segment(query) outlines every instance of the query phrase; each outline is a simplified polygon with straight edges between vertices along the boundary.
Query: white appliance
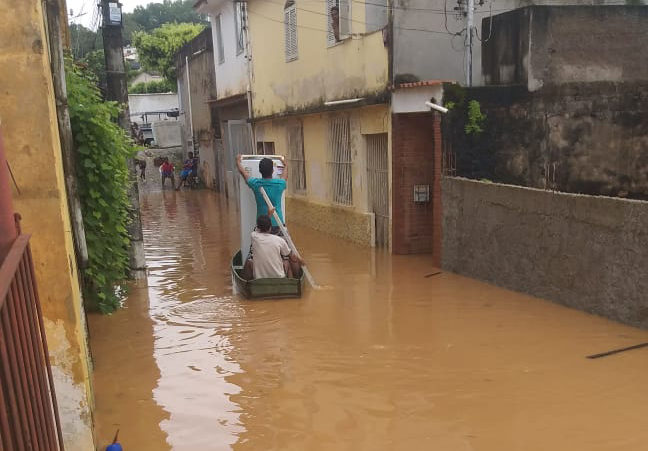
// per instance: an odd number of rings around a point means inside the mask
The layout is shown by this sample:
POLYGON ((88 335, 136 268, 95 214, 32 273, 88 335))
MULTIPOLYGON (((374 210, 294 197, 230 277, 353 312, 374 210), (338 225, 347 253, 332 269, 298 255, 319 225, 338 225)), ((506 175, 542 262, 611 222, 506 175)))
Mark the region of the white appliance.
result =
MULTIPOLYGON (((241 249, 242 256, 244 260, 246 259, 251 245, 251 233, 256 226, 257 212, 256 200, 252 190, 243 180, 238 173, 239 198, 241 249)), ((279 156, 275 155, 243 155, 241 163, 249 177, 262 178, 259 169, 259 162, 264 158, 270 158, 273 162, 274 167, 273 178, 280 178, 284 168, 279 156)), ((282 196, 282 212, 284 220, 286 222, 285 203, 285 190, 282 196)))

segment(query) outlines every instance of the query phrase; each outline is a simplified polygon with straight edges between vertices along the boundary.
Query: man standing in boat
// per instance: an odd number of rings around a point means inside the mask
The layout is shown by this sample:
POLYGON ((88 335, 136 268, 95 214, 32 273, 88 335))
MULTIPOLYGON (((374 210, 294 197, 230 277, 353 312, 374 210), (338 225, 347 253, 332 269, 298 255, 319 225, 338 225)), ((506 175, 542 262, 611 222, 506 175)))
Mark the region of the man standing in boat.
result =
MULTIPOLYGON (((237 159, 238 170, 248 185, 253 191, 255 196, 257 207, 257 217, 263 215, 269 215, 268 207, 260 191, 261 186, 265 190, 281 221, 285 223, 283 216, 282 199, 283 194, 286 189, 287 168, 284 157, 280 157, 283 167, 281 178, 273 178, 274 167, 272 159, 266 158, 260 159, 259 168, 262 178, 249 177, 244 168, 241 162, 242 156, 238 154, 237 159)), ((276 235, 280 234, 279 224, 277 224, 275 218, 270 215, 272 226, 271 233, 276 235)))

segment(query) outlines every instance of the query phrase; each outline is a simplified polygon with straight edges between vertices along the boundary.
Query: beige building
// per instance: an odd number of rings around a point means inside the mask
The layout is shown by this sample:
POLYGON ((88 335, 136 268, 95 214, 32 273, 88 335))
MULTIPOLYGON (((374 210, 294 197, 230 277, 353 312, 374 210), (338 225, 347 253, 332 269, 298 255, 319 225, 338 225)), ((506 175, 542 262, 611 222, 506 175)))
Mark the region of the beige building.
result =
MULTIPOLYGON (((31 243, 62 426, 66 450, 95 450, 92 427, 93 402, 85 317, 77 272, 64 178, 56 108, 52 80, 44 3, 36 0, 13 1, 0 0, 0 7, 6 12, 0 32, 0 115, 7 159, 16 182, 12 190, 14 208, 22 217, 23 233, 32 234, 31 243)), ((66 12, 65 3, 61 0, 60 10, 66 12)))

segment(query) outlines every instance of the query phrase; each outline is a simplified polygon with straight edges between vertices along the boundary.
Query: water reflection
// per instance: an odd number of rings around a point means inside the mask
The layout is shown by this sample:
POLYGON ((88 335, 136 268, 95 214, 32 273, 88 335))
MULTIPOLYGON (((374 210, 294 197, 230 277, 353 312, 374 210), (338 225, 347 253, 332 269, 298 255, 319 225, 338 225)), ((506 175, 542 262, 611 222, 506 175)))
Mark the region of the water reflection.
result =
POLYGON ((425 255, 401 257, 354 246, 296 226, 291 229, 318 282, 332 289, 317 291, 307 289, 303 300, 247 301, 232 296, 228 262, 238 242, 235 210, 215 193, 207 192, 151 193, 143 196, 142 204, 150 287, 132 292, 127 309, 110 317, 91 317, 92 345, 96 361, 97 425, 104 442, 120 424, 126 449, 222 450, 448 450, 636 450, 648 447, 648 432, 643 426, 648 409, 648 390, 643 383, 648 366, 645 350, 593 361, 583 358, 587 354, 648 340, 648 333, 451 274, 423 277, 434 271, 425 255), (120 371, 112 371, 108 362, 121 362, 120 371))

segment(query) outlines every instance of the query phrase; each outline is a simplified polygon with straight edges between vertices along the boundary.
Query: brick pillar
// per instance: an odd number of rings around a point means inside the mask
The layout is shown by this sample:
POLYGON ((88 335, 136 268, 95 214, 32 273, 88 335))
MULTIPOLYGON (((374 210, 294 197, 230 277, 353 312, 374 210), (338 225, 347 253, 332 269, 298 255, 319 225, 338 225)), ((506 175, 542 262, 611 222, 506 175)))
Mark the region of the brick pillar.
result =
POLYGON ((17 233, 15 225, 14 212, 11 192, 10 175, 4 149, 1 128, 0 131, 0 263, 1 263, 16 237, 17 233))
POLYGON ((434 264, 439 266, 441 253, 441 201, 440 189, 441 183, 442 153, 440 119, 437 113, 413 113, 393 114, 392 119, 392 171, 393 177, 392 196, 393 254, 431 253, 434 264), (430 190, 430 201, 422 203, 414 202, 414 185, 428 185, 430 190))

